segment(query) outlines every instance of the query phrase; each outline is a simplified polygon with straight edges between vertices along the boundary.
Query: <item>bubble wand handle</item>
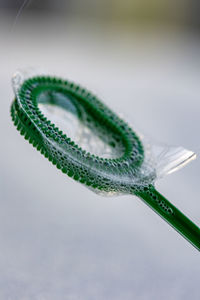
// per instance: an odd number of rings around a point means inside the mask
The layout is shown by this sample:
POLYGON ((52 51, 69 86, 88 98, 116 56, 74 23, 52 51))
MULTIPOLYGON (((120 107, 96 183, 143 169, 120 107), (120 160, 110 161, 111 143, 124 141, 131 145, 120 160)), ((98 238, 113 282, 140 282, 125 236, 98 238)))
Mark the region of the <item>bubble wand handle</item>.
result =
POLYGON ((148 189, 147 187, 144 191, 139 191, 134 193, 140 198, 160 216, 168 223, 187 240, 199 251, 200 251, 200 228, 196 225, 190 220, 180 211, 173 205, 163 196, 157 191, 153 185, 150 185, 148 189))

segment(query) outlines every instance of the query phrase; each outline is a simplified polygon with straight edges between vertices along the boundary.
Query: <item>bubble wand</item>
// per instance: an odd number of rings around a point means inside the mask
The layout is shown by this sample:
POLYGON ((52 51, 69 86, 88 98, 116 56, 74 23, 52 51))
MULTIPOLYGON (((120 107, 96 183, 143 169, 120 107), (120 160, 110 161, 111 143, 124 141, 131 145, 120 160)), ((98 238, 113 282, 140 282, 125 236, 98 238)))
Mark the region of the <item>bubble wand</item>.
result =
POLYGON ((147 173, 144 167, 145 152, 142 141, 130 127, 111 110, 96 97, 86 90, 75 84, 58 78, 42 76, 38 76, 27 79, 20 87, 17 92, 11 107, 11 115, 14 122, 21 134, 59 169, 64 173, 76 180, 96 190, 106 192, 117 192, 136 195, 140 198, 194 246, 200 251, 200 229, 155 189, 154 184, 156 176, 156 171, 152 167, 147 173), (89 129, 112 147, 118 153, 124 152, 115 158, 105 158, 89 153, 82 148, 45 117, 39 107, 41 103, 55 105, 71 112, 89 129))

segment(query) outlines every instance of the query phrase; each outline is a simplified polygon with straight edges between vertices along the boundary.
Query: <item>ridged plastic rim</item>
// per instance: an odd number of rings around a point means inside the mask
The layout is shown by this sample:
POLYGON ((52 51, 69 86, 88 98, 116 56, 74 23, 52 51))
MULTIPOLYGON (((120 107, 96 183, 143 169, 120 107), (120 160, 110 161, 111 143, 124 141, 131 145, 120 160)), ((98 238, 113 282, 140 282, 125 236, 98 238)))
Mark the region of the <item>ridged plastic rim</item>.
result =
MULTIPOLYGON (((39 76, 28 79, 24 82, 19 90, 15 99, 11 107, 11 115, 15 125, 22 135, 35 147, 56 166, 71 177, 87 185, 91 185, 95 188, 108 190, 109 183, 111 184, 110 176, 117 171, 122 175, 127 173, 127 169, 135 170, 140 168, 144 159, 144 151, 142 143, 134 131, 121 119, 95 96, 90 92, 76 84, 59 78, 39 76), (123 141, 125 148, 124 154, 118 158, 113 158, 109 159, 96 156, 87 152, 80 147, 49 120, 42 113, 38 106, 38 95, 45 90, 57 91, 61 93, 69 93, 77 99, 82 102, 82 105, 87 107, 91 114, 95 116, 109 128, 117 132, 123 141), (105 171, 109 175, 107 179, 105 174, 103 175, 106 182, 104 186, 91 178, 95 175, 88 176, 87 180, 74 171, 73 167, 66 168, 57 158, 50 153, 44 142, 45 140, 52 139, 57 145, 66 143, 80 160, 84 157, 85 161, 90 169, 91 161, 98 170, 99 166, 105 171)), ((127 188, 123 182, 119 188, 120 182, 117 187, 122 190, 127 188)))

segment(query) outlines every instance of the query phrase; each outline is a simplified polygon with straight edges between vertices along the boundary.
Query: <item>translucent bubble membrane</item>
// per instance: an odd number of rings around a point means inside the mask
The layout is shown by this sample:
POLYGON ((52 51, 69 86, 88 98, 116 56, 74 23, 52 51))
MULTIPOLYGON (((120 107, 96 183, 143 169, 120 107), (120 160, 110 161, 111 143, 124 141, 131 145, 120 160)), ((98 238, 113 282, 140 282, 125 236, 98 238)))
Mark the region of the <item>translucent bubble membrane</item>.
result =
MULTIPOLYGON (((74 111, 67 110, 57 106, 49 104, 40 103, 39 107, 45 116, 50 120, 59 128, 64 132, 67 132, 69 137, 73 140, 82 148, 92 154, 99 156, 103 158, 115 158, 119 157, 123 154, 124 150, 123 145, 116 147, 115 141, 112 141, 112 138, 106 136, 108 140, 100 138, 97 134, 78 119, 77 113, 74 111), (115 145, 114 147, 110 145, 115 145)), ((145 148, 146 158, 146 168, 148 164, 150 168, 155 168, 157 177, 159 179, 180 169, 196 158, 196 154, 193 152, 182 147, 176 147, 155 143, 147 142, 145 137, 141 137, 143 144, 145 148)))
MULTIPOLYGON (((94 155, 104 158, 117 158, 123 155, 124 150, 123 145, 116 144, 115 140, 107 135, 101 136, 101 132, 96 131, 87 126, 86 123, 81 121, 78 116, 78 112, 76 111, 75 106, 71 111, 69 106, 67 109, 59 107, 56 105, 49 104, 39 103, 39 107, 43 114, 50 120, 60 129, 64 132, 67 132, 68 137, 70 138, 84 150, 94 155)), ((54 99, 61 96, 53 94, 54 99)), ((68 98, 64 98, 66 104, 67 102, 68 98)))
MULTIPOLYGON (((123 141, 116 135, 102 126, 97 126, 95 121, 82 106, 78 106, 70 94, 64 94, 58 91, 46 90, 38 94, 38 107, 44 116, 63 132, 83 150, 95 157, 109 160, 113 160, 113 169, 115 164, 114 160, 121 158, 126 150, 123 141)), ((130 181, 130 185, 143 186, 153 183, 159 178, 176 171, 188 163, 197 156, 194 153, 181 147, 173 147, 153 142, 139 134, 144 150, 144 154, 136 154, 136 156, 144 156, 141 165, 137 168, 131 168, 130 162, 119 162, 123 164, 123 171, 115 172, 109 174, 104 173, 102 168, 97 166, 96 169, 100 176, 107 178, 108 181, 120 181, 128 185, 127 182, 130 181)), ((19 71, 14 74, 12 81, 14 91, 17 99, 19 97, 18 93, 25 80, 36 75, 38 76, 42 73, 32 69, 25 71, 19 71)), ((122 190, 113 188, 106 190, 106 194, 111 195, 122 192, 122 190)), ((55 144, 49 137, 43 137, 50 143, 55 144)), ((65 151, 64 147, 59 147, 61 152, 65 151)), ((110 166, 105 165, 105 170, 110 166)), ((95 188, 95 192, 98 192, 98 188, 95 188)), ((105 188, 101 192, 105 193, 105 188)))

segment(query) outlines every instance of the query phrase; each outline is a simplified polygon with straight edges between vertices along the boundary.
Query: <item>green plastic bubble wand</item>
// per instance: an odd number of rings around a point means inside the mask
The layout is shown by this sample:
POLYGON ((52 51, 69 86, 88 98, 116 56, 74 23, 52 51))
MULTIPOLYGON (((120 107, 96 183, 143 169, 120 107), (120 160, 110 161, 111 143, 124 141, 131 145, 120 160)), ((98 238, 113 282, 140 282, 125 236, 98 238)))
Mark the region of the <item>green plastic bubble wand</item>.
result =
POLYGON ((116 192, 134 194, 140 198, 194 246, 200 251, 200 229, 155 189, 154 185, 156 174, 154 167, 146 172, 144 166, 145 152, 142 142, 136 133, 120 118, 96 97, 86 90, 75 84, 58 78, 42 76, 38 76, 27 79, 20 87, 17 92, 11 107, 11 113, 14 123, 21 134, 59 169, 74 179, 96 190, 104 192, 116 192), (118 153, 124 152, 116 158, 104 158, 87 152, 76 143, 44 116, 39 107, 41 103, 55 105, 69 111, 77 117, 80 121, 85 126, 107 143, 118 153))

